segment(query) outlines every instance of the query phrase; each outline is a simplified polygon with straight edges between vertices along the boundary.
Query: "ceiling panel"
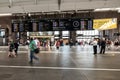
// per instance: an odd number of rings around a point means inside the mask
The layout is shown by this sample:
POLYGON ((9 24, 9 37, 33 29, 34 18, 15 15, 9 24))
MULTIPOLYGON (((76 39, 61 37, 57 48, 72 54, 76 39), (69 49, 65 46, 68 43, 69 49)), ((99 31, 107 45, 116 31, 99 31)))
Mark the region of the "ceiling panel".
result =
MULTIPOLYGON (((59 9, 58 0, 0 0, 0 13, 7 12, 16 13, 16 12, 20 13, 21 11, 21 13, 26 12, 33 12, 36 11, 34 12, 48 11, 46 12, 51 11, 55 11, 59 9)), ((61 1, 60 9, 63 10, 76 10, 89 9, 104 8, 109 8, 109 7, 111 8, 120 7, 120 0, 61 0, 61 1)))
POLYGON ((10 1, 8 0, 0 0, 0 3, 8 3, 10 1))
POLYGON ((28 12, 46 12, 58 10, 58 6, 59 5, 55 4, 43 5, 45 4, 41 5, 38 5, 34 6, 36 5, 24 6, 25 11, 28 12))
POLYGON ((38 0, 37 3, 40 4, 50 4, 53 3, 51 4, 56 3, 57 5, 58 1, 56 0, 38 0))
POLYGON ((95 0, 97 1, 93 0, 95 1, 87 2, 82 1, 84 2, 75 2, 71 3, 71 2, 66 3, 62 3, 61 6, 61 10, 82 10, 83 8, 83 10, 87 9, 91 9, 102 8, 111 8, 120 7, 120 1, 116 0, 112 1, 114 0, 104 1, 100 0, 102 1, 95 0))
POLYGON ((8 6, 10 4, 9 0, 0 0, 0 7, 2 6, 5 7, 3 6, 8 6))

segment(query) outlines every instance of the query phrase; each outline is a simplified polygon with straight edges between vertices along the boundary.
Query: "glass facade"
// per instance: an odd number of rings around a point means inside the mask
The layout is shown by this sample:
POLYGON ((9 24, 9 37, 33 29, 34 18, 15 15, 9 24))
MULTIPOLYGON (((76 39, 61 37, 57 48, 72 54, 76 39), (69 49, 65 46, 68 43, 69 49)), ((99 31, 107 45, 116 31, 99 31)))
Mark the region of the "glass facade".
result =
POLYGON ((69 36, 69 31, 62 31, 62 37, 63 39, 67 38, 68 40, 69 36))
MULTIPOLYGON (((62 35, 62 39, 69 39, 70 37, 70 31, 62 31, 62 34, 60 34, 60 31, 50 31, 46 32, 29 32, 29 35, 27 32, 27 36, 37 36, 43 38, 47 36, 48 37, 53 39, 54 36, 54 39, 60 39, 60 35, 62 35)), ((97 30, 82 30, 84 31, 79 30, 81 31, 76 31, 76 35, 74 36, 76 36, 76 40, 79 41, 85 41, 89 42, 94 38, 98 38, 99 36, 99 31, 97 30)))
POLYGON ((0 37, 4 37, 5 35, 5 29, 0 29, 0 37))
POLYGON ((88 43, 94 38, 98 38, 99 36, 99 31, 97 30, 87 30, 83 31, 76 31, 76 39, 78 42, 83 41, 87 41, 88 43))

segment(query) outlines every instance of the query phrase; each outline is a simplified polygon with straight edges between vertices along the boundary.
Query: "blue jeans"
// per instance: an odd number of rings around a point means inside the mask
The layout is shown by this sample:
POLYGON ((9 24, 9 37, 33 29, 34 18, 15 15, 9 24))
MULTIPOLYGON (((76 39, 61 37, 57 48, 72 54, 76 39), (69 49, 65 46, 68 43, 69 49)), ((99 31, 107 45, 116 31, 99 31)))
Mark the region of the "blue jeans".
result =
POLYGON ((39 59, 34 55, 36 53, 34 51, 30 50, 30 62, 33 62, 33 59, 37 59, 35 60, 39 59))

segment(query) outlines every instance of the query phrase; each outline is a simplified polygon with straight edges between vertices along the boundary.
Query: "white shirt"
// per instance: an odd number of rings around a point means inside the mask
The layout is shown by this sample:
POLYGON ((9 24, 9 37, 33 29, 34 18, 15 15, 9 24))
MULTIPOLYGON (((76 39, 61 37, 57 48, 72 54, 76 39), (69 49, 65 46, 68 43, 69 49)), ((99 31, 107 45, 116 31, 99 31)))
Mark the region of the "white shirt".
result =
POLYGON ((35 41, 36 47, 39 47, 40 45, 40 43, 38 39, 33 40, 35 41))
POLYGON ((97 46, 97 41, 95 39, 92 43, 93 46, 97 46))

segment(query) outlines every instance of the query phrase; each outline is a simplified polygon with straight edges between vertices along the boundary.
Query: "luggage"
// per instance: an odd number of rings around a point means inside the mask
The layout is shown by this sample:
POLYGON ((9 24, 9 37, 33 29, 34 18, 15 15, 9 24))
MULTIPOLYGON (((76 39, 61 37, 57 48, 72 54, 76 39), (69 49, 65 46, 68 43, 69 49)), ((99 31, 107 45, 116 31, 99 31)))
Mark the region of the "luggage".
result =
POLYGON ((35 48, 37 49, 34 49, 34 51, 37 55, 40 51, 39 48, 35 48))

